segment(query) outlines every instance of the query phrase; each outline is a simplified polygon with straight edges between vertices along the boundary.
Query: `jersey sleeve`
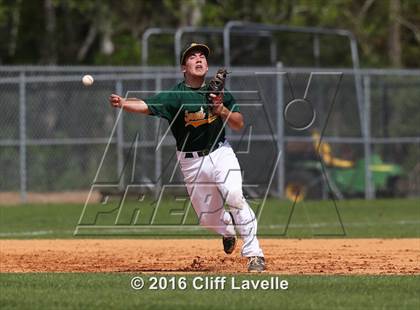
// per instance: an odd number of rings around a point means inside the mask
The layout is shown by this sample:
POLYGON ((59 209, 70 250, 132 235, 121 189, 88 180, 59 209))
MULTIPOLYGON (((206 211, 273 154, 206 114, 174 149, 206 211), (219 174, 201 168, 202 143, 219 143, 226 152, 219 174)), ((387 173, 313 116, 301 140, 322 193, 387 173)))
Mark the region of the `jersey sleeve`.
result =
POLYGON ((148 97, 144 101, 147 105, 152 115, 167 119, 168 121, 172 121, 177 111, 174 112, 177 100, 178 100, 175 92, 170 90, 168 91, 164 91, 152 96, 148 97))
POLYGON ((239 106, 231 93, 225 90, 224 95, 224 99, 223 103, 226 108, 227 108, 232 112, 240 112, 239 106))

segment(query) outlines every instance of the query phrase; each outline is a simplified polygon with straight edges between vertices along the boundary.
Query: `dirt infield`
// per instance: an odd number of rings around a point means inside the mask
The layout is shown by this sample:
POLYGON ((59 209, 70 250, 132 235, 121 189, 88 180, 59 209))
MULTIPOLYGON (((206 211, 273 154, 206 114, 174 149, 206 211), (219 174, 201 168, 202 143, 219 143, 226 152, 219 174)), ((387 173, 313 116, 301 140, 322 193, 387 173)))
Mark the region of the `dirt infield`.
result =
MULTIPOLYGON (((179 273, 188 272, 235 273, 246 272, 246 259, 240 257, 240 250, 238 246, 233 254, 228 256, 223 253, 221 241, 216 239, 180 240, 164 240, 160 239, 137 240, 127 239, 125 240, 0 240, 0 272, 175 272, 179 273)), ((261 243, 266 255, 268 272, 283 274, 420 274, 420 239, 287 239, 262 239, 261 243)))

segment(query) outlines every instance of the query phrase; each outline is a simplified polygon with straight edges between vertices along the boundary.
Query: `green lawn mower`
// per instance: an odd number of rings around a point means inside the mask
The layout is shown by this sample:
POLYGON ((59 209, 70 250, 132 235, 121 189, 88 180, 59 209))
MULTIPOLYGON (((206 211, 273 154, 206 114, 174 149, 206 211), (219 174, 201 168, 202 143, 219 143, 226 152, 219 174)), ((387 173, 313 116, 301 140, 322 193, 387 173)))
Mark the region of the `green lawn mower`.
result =
MULTIPOLYGON (((335 157, 333 156, 330 144, 325 142, 320 142, 320 136, 318 132, 313 132, 312 135, 314 142, 311 156, 304 157, 291 155, 286 166, 286 175, 285 196, 290 200, 298 202, 304 199, 317 199, 328 198, 333 192, 337 198, 352 197, 363 197, 365 189, 365 159, 354 160, 356 161, 335 157), (323 168, 320 158, 324 164, 323 168)), ((371 172, 373 185, 377 196, 388 197, 399 197, 404 196, 407 192, 405 184, 406 180, 405 174, 401 166, 396 164, 384 162, 379 154, 372 154, 369 168, 371 172)))

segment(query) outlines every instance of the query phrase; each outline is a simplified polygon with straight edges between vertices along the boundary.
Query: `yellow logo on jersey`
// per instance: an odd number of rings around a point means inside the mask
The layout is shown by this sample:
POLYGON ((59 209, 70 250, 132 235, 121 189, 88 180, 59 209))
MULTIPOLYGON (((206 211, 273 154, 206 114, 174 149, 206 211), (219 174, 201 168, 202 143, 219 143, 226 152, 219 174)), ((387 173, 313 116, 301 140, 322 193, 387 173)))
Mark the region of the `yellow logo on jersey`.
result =
POLYGON ((215 120, 216 120, 218 116, 214 115, 210 112, 208 117, 207 119, 203 108, 201 106, 200 111, 196 112, 193 112, 189 113, 186 109, 184 119, 186 128, 188 125, 192 125, 196 128, 202 125, 211 123, 215 120))

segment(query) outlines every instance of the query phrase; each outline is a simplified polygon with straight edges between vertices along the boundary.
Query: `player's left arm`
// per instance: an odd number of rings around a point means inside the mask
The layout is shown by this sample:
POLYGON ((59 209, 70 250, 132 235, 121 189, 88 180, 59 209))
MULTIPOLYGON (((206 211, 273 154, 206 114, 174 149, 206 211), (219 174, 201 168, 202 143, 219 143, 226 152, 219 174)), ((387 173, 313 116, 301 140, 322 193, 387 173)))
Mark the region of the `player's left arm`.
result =
POLYGON ((230 128, 235 131, 239 131, 243 128, 244 124, 243 115, 239 112, 239 108, 229 98, 233 96, 225 96, 221 95, 217 96, 213 94, 209 94, 213 99, 213 112, 221 117, 224 121, 227 120, 227 123, 230 128), (228 100, 224 101, 224 99, 225 98, 228 100))

